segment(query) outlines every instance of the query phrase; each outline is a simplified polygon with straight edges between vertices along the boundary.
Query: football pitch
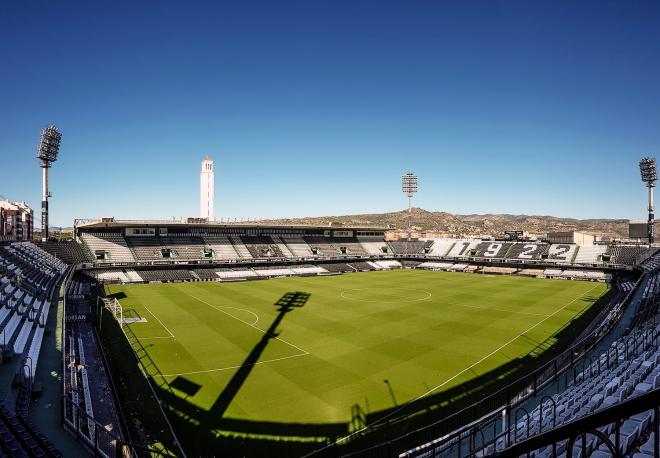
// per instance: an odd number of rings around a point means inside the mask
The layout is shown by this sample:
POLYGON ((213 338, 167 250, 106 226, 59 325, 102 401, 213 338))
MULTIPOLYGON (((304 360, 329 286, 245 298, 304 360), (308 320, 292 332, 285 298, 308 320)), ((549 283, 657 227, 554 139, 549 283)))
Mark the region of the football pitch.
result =
POLYGON ((528 354, 538 355, 551 345, 558 332, 608 292, 608 284, 599 283, 457 273, 399 270, 315 277, 292 277, 250 282, 220 283, 212 282, 106 286, 106 291, 121 300, 127 325, 133 331, 176 396, 202 410, 227 418, 266 422, 319 424, 351 421, 352 408, 357 405, 367 413, 394 408, 421 396, 440 393, 528 354))

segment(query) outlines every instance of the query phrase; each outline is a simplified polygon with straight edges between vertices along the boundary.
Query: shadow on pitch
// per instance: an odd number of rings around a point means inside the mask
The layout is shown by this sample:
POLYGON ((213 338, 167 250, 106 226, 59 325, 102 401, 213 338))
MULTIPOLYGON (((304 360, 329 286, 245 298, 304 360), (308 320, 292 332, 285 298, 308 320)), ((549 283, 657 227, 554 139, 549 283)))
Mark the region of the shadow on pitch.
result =
MULTIPOLYGON (((242 420, 225 418, 226 412, 253 370, 271 341, 278 338, 282 334, 281 325, 286 315, 306 304, 310 296, 309 292, 287 292, 274 304, 277 309, 277 315, 228 382, 209 410, 201 409, 186 400, 174 395, 171 390, 159 388, 157 394, 171 413, 170 419, 174 424, 184 448, 194 456, 209 456, 221 449, 223 456, 232 456, 230 444, 235 444, 237 453, 246 446, 243 439, 236 440, 229 437, 218 435, 217 431, 230 431, 252 435, 277 436, 290 436, 293 431, 296 437, 322 436, 335 435, 339 432, 334 425, 320 425, 288 424, 242 420)), ((187 397, 195 394, 201 387, 197 384, 179 375, 169 386, 183 392, 187 397)), ((245 440, 252 444, 256 439, 245 440)), ((259 452, 263 457, 269 454, 263 455, 264 449, 259 452)))
POLYGON ((278 328, 285 316, 294 309, 303 307, 311 295, 305 292, 289 292, 280 298, 275 304, 279 312, 269 327, 263 334, 261 338, 235 373, 211 408, 208 413, 209 420, 223 417, 227 409, 238 392, 250 374, 253 368, 268 345, 271 340, 276 339, 279 335, 278 328))
MULTIPOLYGON (((456 380, 457 384, 414 401, 371 413, 368 406, 352 405, 350 415, 352 420, 339 423, 314 424, 271 422, 230 418, 225 416, 228 409, 271 340, 276 338, 283 332, 279 329, 285 316, 296 308, 303 307, 309 297, 308 293, 293 292, 286 294, 274 304, 278 309, 278 314, 232 377, 209 410, 205 410, 161 387, 157 387, 157 393, 167 411, 182 444, 190 456, 214 456, 221 450, 223 456, 302 456, 366 426, 378 425, 376 435, 356 436, 350 448, 332 449, 326 456, 367 447, 388 438, 409 434, 424 426, 445 419, 441 427, 433 431, 434 437, 440 437, 486 413, 465 408, 491 394, 509 387, 508 395, 528 386, 514 381, 546 363, 576 340, 585 328, 612 298, 612 291, 600 298, 594 306, 577 317, 545 342, 534 342, 538 345, 526 356, 512 359, 484 373, 476 366, 469 381, 456 380)), ((414 445, 429 440, 424 431, 419 443, 414 434, 409 442, 414 445)), ((184 379, 177 382, 188 389, 193 386, 184 379)), ((502 392, 502 399, 493 401, 494 405, 505 400, 502 392)))

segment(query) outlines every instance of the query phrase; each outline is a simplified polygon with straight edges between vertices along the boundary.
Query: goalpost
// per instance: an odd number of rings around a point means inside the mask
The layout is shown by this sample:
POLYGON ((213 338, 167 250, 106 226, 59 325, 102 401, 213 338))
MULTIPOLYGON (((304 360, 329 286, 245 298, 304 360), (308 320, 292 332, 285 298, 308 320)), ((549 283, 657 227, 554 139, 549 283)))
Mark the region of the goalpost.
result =
POLYGON ((123 329, 124 320, 123 319, 123 309, 118 299, 113 297, 113 301, 108 305, 109 308, 112 312, 114 317, 118 322, 121 328, 123 329))
MULTIPOLYGON (((100 310, 102 315, 103 308, 110 311, 115 320, 119 323, 121 329, 124 331, 123 309, 118 299, 114 298, 99 298, 102 302, 102 307, 98 310, 100 310)), ((102 319, 99 324, 101 327, 102 323, 102 319)))

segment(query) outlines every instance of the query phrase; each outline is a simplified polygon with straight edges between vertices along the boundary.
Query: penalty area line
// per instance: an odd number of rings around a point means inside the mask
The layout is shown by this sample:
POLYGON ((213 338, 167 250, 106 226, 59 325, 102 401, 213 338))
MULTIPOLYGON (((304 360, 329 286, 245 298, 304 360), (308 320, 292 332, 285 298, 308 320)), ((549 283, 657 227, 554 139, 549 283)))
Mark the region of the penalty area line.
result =
MULTIPOLYGON (((170 374, 158 374, 159 376, 164 377, 168 377, 190 375, 206 373, 217 372, 240 368, 244 365, 234 365, 236 366, 231 366, 219 368, 204 370, 186 372, 170 374)), ((254 366, 267 363, 271 363, 284 360, 310 355, 310 353, 306 352, 305 353, 301 353, 284 357, 261 361, 248 366, 254 366)))
POLYGON ((169 336, 157 337, 148 337, 143 339, 171 338, 176 340, 176 339, 174 335, 167 326, 165 326, 163 322, 154 314, 151 311, 145 304, 144 307, 158 322, 164 329, 168 332, 169 336))
MULTIPOLYGON (((267 332, 257 326, 253 323, 250 323, 239 318, 219 308, 225 306, 216 306, 193 295, 188 295, 198 301, 203 303, 212 308, 232 318, 259 331, 264 334, 267 334, 267 332)), ((292 343, 285 340, 277 336, 273 336, 273 338, 292 347, 296 349, 300 352, 305 354, 309 354, 309 352, 292 343)), ((243 308, 238 310, 244 310, 243 308)))
POLYGON ((456 303, 452 302, 448 302, 445 304, 452 306, 463 307, 468 308, 479 309, 489 311, 508 312, 508 313, 524 315, 528 316, 549 317, 550 315, 529 312, 509 310, 505 309, 485 307, 465 304, 456 303))

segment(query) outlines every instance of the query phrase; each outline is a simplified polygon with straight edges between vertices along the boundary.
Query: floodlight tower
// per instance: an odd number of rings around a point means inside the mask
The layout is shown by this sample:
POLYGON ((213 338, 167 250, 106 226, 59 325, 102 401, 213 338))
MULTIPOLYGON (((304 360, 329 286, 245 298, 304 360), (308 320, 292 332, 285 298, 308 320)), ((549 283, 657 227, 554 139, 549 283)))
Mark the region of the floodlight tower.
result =
POLYGON ((42 193, 41 214, 42 236, 42 241, 47 241, 48 237, 48 198, 52 196, 48 190, 48 170, 53 162, 57 160, 61 138, 61 134, 55 126, 50 125, 42 130, 40 142, 37 154, 37 157, 40 161, 40 166, 42 169, 42 193))
POLYGON ((642 181, 646 183, 648 190, 648 210, 649 214, 648 219, 648 229, 647 229, 649 244, 654 244, 654 232, 653 228, 654 224, 654 210, 653 189, 657 180, 657 175, 656 162, 655 158, 646 157, 639 161, 641 177, 642 181))
POLYGON ((408 223, 410 229, 411 222, 412 200, 413 196, 418 190, 418 179, 417 175, 411 172, 408 172, 402 176, 402 191, 407 195, 409 203, 408 210, 409 215, 409 219, 408 223))

